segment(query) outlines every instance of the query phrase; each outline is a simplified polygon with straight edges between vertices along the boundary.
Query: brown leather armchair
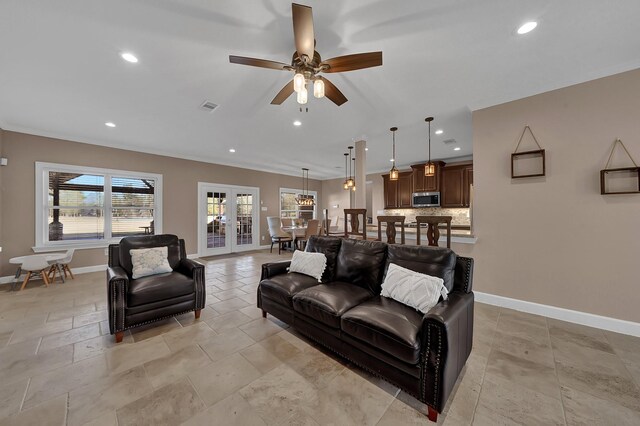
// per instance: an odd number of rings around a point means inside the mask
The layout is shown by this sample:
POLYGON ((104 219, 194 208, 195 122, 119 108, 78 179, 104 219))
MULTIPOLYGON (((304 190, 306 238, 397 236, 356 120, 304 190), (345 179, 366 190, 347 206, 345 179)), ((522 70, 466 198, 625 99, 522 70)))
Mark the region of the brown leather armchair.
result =
POLYGON ((184 240, 174 235, 164 234, 164 235, 125 237, 117 244, 110 244, 107 274, 108 306, 110 333, 116 335, 116 342, 121 342, 125 330, 195 310, 195 317, 199 318, 201 309, 204 308, 206 295, 205 286, 204 265, 186 258, 185 245, 184 240), (131 279, 132 267, 130 249, 168 246, 168 260, 173 271, 166 273, 131 279))

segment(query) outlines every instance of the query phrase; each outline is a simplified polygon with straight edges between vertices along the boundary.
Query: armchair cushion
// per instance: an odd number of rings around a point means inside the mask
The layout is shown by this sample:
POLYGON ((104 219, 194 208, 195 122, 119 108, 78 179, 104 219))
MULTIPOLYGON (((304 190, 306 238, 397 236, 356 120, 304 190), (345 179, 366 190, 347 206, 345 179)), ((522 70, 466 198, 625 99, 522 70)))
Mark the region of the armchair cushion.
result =
POLYGON ((141 249, 131 249, 130 252, 132 264, 132 278, 136 279, 147 276, 155 275, 172 271, 172 269, 168 262, 167 253, 168 255, 168 248, 166 247, 157 247, 141 249))
POLYGON ((399 359, 410 364, 418 364, 421 349, 420 340, 420 332, 424 315, 410 307, 388 298, 377 296, 374 298, 366 301, 348 311, 342 316, 341 325, 343 332, 399 359))
POLYGON ((195 291, 195 287, 194 280, 178 272, 171 272, 132 280, 129 282, 128 300, 128 306, 132 307, 177 297, 190 294, 195 291))
POLYGON ((126 237, 121 240, 119 244, 119 265, 131 276, 133 267, 132 264, 130 252, 131 249, 136 249, 167 246, 168 250, 168 262, 172 269, 176 269, 180 261, 184 256, 181 255, 181 246, 180 241, 177 236, 169 234, 160 234, 162 235, 126 237))

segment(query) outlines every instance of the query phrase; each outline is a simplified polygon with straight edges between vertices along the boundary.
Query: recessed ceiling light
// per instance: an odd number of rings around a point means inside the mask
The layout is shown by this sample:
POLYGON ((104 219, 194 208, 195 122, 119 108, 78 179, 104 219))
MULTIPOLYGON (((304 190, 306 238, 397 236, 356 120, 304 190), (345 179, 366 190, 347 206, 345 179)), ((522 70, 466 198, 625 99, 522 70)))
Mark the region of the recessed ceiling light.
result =
POLYGON ((457 151, 461 150, 461 148, 460 147, 456 147, 452 150, 457 151))
POLYGON ((301 126, 302 122, 301 124, 301 121, 297 120, 293 122, 293 125, 296 126, 301 126))
POLYGON ((391 160, 390 158, 390 162, 394 162, 396 161, 392 158, 391 160))
POLYGON ((535 21, 529 21, 524 24, 520 27, 518 28, 517 33, 521 35, 527 33, 531 31, 537 27, 537 22, 535 21))
POLYGON ((113 128, 116 127, 115 123, 111 122, 107 122, 106 121, 105 126, 113 128))
POLYGON ((233 148, 230 148, 229 151, 230 153, 234 153, 237 151, 233 148))
POLYGON ((435 134, 438 135, 443 134, 443 130, 441 129, 439 129, 435 131, 435 134))
POLYGON ((369 150, 367 146, 365 149, 365 151, 368 151, 369 150))
POLYGON ((121 52, 121 57, 126 61, 132 63, 136 63, 138 62, 138 58, 136 56, 129 52, 123 52, 122 54, 121 52))

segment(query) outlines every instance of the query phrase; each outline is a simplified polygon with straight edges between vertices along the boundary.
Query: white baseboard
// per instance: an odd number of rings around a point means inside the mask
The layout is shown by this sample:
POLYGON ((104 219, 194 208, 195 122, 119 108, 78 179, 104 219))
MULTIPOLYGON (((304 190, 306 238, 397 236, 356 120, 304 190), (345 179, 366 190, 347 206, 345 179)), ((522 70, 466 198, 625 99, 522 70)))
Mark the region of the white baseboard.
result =
MULTIPOLYGON (((74 275, 78 274, 82 274, 94 272, 106 271, 108 265, 105 264, 101 265, 97 265, 82 267, 75 268, 71 268, 71 270, 74 275)), ((0 284, 9 284, 15 281, 15 275, 0 277, 0 284)))
POLYGON ((474 291, 475 299, 478 302, 507 308, 569 322, 619 333, 640 337, 640 323, 602 316, 568 309, 510 298, 491 294, 474 291))

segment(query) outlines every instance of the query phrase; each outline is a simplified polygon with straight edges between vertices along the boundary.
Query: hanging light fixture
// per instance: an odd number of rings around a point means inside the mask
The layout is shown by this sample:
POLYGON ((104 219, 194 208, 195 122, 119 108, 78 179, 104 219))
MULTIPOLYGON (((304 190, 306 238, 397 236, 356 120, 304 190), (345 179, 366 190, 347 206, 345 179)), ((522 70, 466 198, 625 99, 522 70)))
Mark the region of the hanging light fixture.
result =
MULTIPOLYGON (((347 180, 347 185, 349 189, 355 185, 355 180, 352 175, 351 172, 351 161, 349 161, 349 176, 347 180)), ((349 146, 348 148, 349 152, 349 160, 351 160, 352 156, 352 149, 354 148, 353 146, 349 146)))
POLYGON ((305 83, 306 83, 304 75, 301 73, 296 73, 293 80, 294 84, 294 90, 297 94, 298 93, 305 87, 305 83))
POLYGON ((396 156, 395 151, 395 133, 398 129, 397 127, 393 127, 389 129, 393 133, 392 158, 393 164, 391 169, 389 173, 390 175, 389 180, 394 181, 398 180, 399 174, 399 172, 395 165, 396 156))
POLYGON ((349 189, 348 182, 347 167, 347 163, 348 159, 346 158, 350 155, 348 153, 344 153, 345 159, 345 180, 343 184, 343 188, 344 190, 348 190, 349 189))
POLYGON ((295 200, 299 206, 314 206, 315 202, 314 198, 310 197, 308 191, 308 174, 309 168, 302 168, 302 193, 297 196, 295 200))
POLYGON ((356 170, 356 159, 354 155, 353 162, 353 185, 351 188, 351 189, 354 193, 356 190, 355 178, 356 170))
POLYGON ((325 96, 325 86, 324 82, 321 78, 317 78, 314 82, 313 87, 314 97, 319 98, 321 98, 325 96))
POLYGON ((435 164, 431 162, 431 122, 435 119, 432 117, 428 117, 424 119, 428 124, 428 161, 425 167, 425 176, 430 177, 435 175, 435 164))

